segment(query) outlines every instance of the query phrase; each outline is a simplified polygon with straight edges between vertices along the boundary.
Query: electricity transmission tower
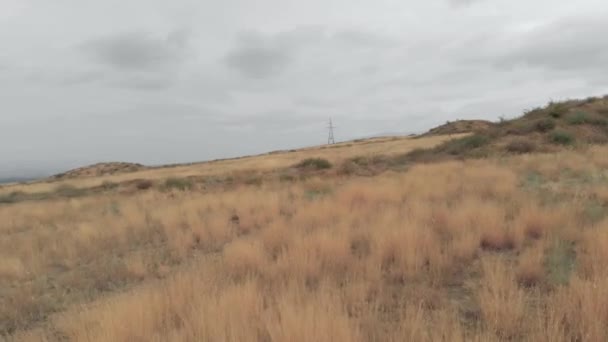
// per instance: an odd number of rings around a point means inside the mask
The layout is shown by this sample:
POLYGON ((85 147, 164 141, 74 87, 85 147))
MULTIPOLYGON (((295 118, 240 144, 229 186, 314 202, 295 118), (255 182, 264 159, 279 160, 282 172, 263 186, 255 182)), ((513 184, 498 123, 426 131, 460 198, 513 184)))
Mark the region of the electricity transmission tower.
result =
POLYGON ((329 120, 328 132, 329 130, 328 137, 328 144, 335 144, 334 133, 334 128, 337 128, 334 126, 333 125, 331 117, 329 120))

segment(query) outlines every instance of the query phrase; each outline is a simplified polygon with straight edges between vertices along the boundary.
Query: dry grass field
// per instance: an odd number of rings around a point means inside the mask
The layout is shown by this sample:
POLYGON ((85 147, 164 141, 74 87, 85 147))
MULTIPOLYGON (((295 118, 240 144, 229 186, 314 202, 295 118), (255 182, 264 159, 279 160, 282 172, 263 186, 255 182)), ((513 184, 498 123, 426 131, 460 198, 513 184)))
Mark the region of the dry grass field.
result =
POLYGON ((373 177, 319 173, 287 182, 279 180, 236 186, 211 192, 150 189, 130 194, 110 192, 84 197, 21 202, 0 206, 0 332, 9 341, 514 341, 608 341, 608 220, 606 208, 608 201, 608 148, 594 146, 559 152, 413 165, 407 172, 388 171, 373 177))
POLYGON ((5 186, 0 201, 0 341, 494 341, 608 341, 608 145, 599 145, 608 135, 608 97, 548 105, 514 120, 488 126, 486 130, 460 136, 429 135, 424 137, 375 139, 215 162, 151 169, 99 177, 78 177, 57 181, 5 186))
POLYGON ((149 168, 140 171, 107 175, 99 177, 81 177, 58 181, 39 181, 24 185, 20 184, 0 185, 0 195, 6 195, 13 192, 36 193, 52 192, 62 186, 69 186, 77 188, 90 188, 100 186, 105 183, 118 183, 131 181, 139 179, 154 180, 164 179, 170 177, 179 178, 226 175, 231 173, 253 171, 259 172, 288 167, 304 159, 317 156, 338 164, 347 159, 358 156, 379 155, 387 156, 404 153, 416 149, 433 147, 452 138, 462 137, 467 134, 455 134, 450 136, 446 135, 427 137, 423 139, 417 139, 409 137, 399 137, 377 138, 336 144, 331 146, 324 146, 288 151, 280 151, 263 155, 184 165, 178 165, 171 167, 149 168))

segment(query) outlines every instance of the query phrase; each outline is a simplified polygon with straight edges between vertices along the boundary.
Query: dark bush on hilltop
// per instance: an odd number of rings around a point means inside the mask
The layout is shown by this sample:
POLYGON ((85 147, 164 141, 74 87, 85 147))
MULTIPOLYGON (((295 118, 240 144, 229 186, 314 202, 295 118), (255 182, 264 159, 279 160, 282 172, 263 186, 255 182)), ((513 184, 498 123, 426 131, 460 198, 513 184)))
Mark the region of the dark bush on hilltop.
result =
POLYGON ((303 160, 295 166, 300 169, 319 170, 328 169, 332 167, 332 165, 328 160, 321 158, 310 158, 303 160))
POLYGON ((574 138, 572 134, 565 131, 555 131, 550 135, 550 139, 553 143, 561 145, 569 145, 573 144, 575 139, 574 138))

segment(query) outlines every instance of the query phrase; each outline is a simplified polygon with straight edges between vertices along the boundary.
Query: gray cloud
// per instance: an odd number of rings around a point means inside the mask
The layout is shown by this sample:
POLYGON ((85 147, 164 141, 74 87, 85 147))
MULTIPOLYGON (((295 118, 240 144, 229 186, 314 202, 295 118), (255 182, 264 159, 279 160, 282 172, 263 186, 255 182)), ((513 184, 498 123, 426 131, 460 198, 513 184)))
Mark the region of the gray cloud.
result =
POLYGON ((129 88, 137 90, 160 90, 169 88, 174 82, 172 78, 161 75, 160 76, 153 75, 149 76, 136 76, 127 78, 112 82, 111 84, 121 87, 129 88))
POLYGON ((280 41, 272 38, 269 38, 257 33, 248 33, 241 35, 237 41, 236 47, 227 54, 224 59, 224 63, 229 67, 234 69, 244 76, 257 79, 275 76, 282 72, 292 61, 291 53, 288 47, 280 41))
POLYGON ((508 52, 496 63, 502 67, 512 68, 518 65, 526 65, 543 68, 559 72, 583 72, 587 70, 602 71, 606 69, 606 61, 608 61, 608 41, 604 38, 608 29, 608 23, 605 19, 608 13, 602 16, 590 17, 577 17, 558 20, 542 26, 524 34, 513 37, 514 50, 508 52))
POLYGON ((82 44, 82 48, 92 57, 97 61, 103 64, 116 68, 128 70, 143 70, 161 67, 180 60, 184 56, 188 38, 187 31, 175 31, 170 33, 164 37, 156 37, 150 33, 140 32, 132 32, 116 34, 90 40, 82 44))

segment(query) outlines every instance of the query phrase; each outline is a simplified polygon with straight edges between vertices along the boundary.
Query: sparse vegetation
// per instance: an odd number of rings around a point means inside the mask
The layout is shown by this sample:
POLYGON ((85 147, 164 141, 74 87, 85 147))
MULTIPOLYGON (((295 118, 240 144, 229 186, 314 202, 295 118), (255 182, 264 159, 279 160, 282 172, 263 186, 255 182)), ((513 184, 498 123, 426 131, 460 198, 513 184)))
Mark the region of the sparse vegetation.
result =
POLYGON ((589 114, 583 111, 578 111, 574 113, 573 113, 566 118, 566 121, 571 125, 579 125, 583 124, 588 123, 589 119, 589 114))
POLYGON ((542 133, 548 132, 554 129, 556 125, 555 126, 555 121, 551 119, 539 119, 535 124, 535 126, 536 130, 542 133))
POLYGON ((518 139, 510 142, 506 147, 507 151, 513 153, 529 153, 534 151, 535 150, 535 146, 534 142, 531 141, 526 139, 518 139))
POLYGON ((461 155, 475 149, 482 147, 486 145, 490 142, 490 138, 486 135, 478 134, 472 135, 446 142, 443 146, 439 147, 444 150, 449 154, 454 155, 461 155))
POLYGON ((302 161, 296 165, 296 167, 301 169, 318 170, 328 169, 332 167, 332 163, 327 160, 322 158, 309 158, 302 161))

